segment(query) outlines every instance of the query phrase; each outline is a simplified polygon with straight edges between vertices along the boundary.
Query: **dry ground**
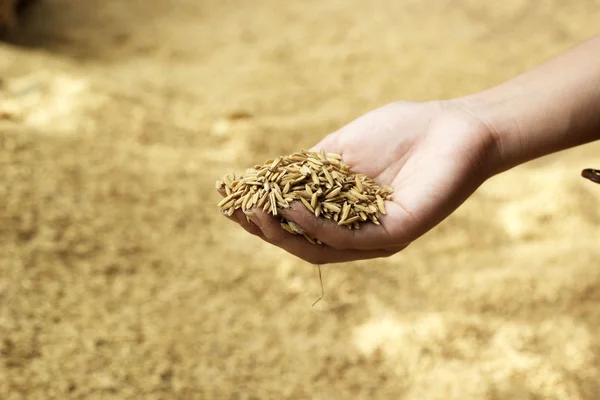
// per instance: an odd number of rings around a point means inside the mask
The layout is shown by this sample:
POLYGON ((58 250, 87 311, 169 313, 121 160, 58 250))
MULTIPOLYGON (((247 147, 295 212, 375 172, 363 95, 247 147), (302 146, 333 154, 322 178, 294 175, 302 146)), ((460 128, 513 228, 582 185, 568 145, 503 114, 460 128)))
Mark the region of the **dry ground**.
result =
POLYGON ((389 259, 325 267, 326 299, 310 308, 320 291, 315 269, 249 236, 217 213, 214 180, 221 174, 312 145, 325 134, 365 112, 390 101, 447 98, 485 88, 527 69, 595 33, 600 19, 600 1, 376 0, 253 0, 44 0, 28 14, 10 43, 0 47, 0 399, 462 399, 600 399, 600 188, 578 177, 583 167, 600 167, 600 144, 591 144, 530 163, 489 181, 453 216, 401 254, 389 259))

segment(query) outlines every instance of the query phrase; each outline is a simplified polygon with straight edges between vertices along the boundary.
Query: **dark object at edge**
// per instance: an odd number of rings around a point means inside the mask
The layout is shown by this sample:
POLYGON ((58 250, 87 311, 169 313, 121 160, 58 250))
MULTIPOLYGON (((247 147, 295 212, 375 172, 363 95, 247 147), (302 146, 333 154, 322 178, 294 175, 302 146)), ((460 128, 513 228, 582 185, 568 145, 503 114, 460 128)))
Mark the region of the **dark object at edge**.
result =
POLYGON ((18 13, 22 12, 25 8, 29 6, 37 0, 18 0, 14 3, 16 3, 16 6, 15 6, 17 13, 18 13))
POLYGON ((592 181, 593 182, 600 184, 600 170, 590 169, 584 169, 581 174, 581 176, 592 181))

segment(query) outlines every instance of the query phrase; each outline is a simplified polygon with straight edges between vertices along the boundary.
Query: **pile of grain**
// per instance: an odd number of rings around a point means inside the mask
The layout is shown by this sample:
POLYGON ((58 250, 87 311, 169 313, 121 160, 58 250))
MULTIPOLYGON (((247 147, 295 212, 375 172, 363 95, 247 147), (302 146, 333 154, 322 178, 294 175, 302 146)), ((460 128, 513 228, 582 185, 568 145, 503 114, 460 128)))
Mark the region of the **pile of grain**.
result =
MULTIPOLYGON (((330 153, 302 151, 267 161, 262 165, 257 165, 247 170, 244 176, 224 175, 216 184, 216 188, 227 195, 217 204, 222 213, 230 217, 239 208, 248 215, 251 209, 258 208, 278 216, 278 210, 289 208, 292 201, 299 201, 315 216, 334 221, 351 229, 360 229, 360 223, 371 222, 379 225, 379 213, 386 214, 384 201, 391 199, 392 189, 387 186, 381 187, 367 176, 353 172, 341 159, 339 155, 330 153)), ((281 227, 292 234, 301 234, 312 243, 321 245, 320 241, 305 234, 299 226, 291 221, 281 218, 281 227)))

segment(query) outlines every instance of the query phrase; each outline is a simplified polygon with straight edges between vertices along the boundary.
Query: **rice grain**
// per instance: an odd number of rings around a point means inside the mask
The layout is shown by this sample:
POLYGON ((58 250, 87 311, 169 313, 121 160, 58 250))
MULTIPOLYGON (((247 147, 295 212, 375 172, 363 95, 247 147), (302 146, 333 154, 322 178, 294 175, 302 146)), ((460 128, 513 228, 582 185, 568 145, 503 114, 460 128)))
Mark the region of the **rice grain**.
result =
MULTIPOLYGON (((215 188, 225 193, 225 197, 217 204, 223 214, 231 216, 235 210, 241 209, 248 216, 255 207, 278 217, 280 209, 289 208, 292 202, 299 201, 306 209, 317 217, 322 218, 349 229, 359 229, 362 223, 373 223, 380 226, 379 214, 386 214, 385 200, 390 200, 393 190, 388 186, 380 186, 372 179, 362 174, 356 174, 343 162, 341 156, 323 151, 317 153, 304 151, 297 152, 287 156, 280 156, 248 169, 245 176, 225 175, 215 184, 215 188)), ((282 229, 291 234, 303 235, 308 242, 315 244, 323 244, 320 240, 309 235, 297 224, 280 216, 282 229)))

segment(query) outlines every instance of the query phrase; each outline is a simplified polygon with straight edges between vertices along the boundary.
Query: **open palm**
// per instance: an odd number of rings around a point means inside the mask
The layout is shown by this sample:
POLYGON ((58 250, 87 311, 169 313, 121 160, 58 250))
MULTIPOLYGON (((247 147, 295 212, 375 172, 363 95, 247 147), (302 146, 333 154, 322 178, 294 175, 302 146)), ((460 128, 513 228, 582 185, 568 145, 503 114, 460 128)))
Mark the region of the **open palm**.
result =
POLYGON ((447 217, 491 175, 487 167, 495 152, 493 136, 486 125, 465 106, 451 102, 438 102, 418 103, 398 102, 392 103, 366 114, 325 138, 310 150, 317 151, 323 148, 327 152, 338 153, 354 172, 365 174, 381 184, 391 186, 394 190, 391 201, 386 204, 387 214, 380 217, 381 226, 363 223, 360 230, 349 230, 331 221, 316 217, 300 204, 293 204, 290 209, 281 210, 282 216, 300 225, 307 233, 323 242, 321 246, 310 244, 301 237, 288 234, 279 226, 279 220, 261 211, 256 211, 249 224, 242 213, 233 217, 247 230, 299 257, 315 264, 323 264, 389 256, 399 251, 447 217))

